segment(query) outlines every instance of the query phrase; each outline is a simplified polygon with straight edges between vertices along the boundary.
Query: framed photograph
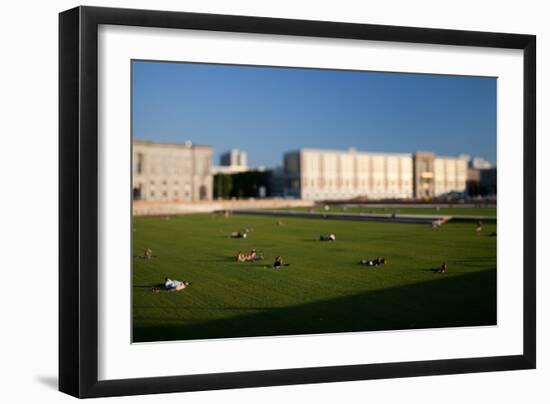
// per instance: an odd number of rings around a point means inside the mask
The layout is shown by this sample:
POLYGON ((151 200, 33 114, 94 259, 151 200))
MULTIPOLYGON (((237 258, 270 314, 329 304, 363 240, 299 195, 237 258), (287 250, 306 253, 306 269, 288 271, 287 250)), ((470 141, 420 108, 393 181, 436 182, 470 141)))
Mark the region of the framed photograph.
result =
POLYGON ((59 90, 60 159, 59 390, 81 398, 526 369, 536 367, 535 67, 536 37, 528 35, 143 10, 80 7, 60 13, 59 90))

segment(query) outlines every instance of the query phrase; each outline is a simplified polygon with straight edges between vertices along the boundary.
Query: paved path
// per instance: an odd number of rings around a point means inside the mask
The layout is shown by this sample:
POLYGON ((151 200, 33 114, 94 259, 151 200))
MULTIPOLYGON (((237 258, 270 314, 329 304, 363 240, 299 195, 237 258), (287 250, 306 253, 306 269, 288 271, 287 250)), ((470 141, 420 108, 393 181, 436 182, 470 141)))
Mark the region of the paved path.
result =
POLYGON ((252 215, 257 215, 281 217, 290 217, 320 219, 345 220, 354 221, 371 221, 390 222, 407 223, 430 224, 437 219, 444 223, 451 220, 462 221, 493 221, 497 218, 488 216, 442 215, 416 214, 398 214, 376 213, 327 213, 295 211, 259 210, 234 210, 233 214, 252 215))

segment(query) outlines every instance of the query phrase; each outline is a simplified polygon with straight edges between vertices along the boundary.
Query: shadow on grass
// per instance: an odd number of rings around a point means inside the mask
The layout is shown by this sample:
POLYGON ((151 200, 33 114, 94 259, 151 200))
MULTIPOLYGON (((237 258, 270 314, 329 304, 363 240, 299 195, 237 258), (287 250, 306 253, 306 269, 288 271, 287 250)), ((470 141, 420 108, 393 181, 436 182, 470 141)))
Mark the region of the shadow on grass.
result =
POLYGON ((204 262, 236 262, 236 257, 237 253, 233 254, 235 255, 228 256, 230 255, 223 256, 219 256, 215 259, 205 259, 201 261, 204 262))
POLYGON ((472 263, 476 264, 483 263, 488 263, 496 261, 494 256, 489 256, 491 257, 486 257, 468 258, 456 260, 453 260, 453 263, 458 264, 467 264, 472 263))
POLYGON ((181 320, 161 325, 148 325, 134 324, 134 342, 245 337, 367 331, 394 330, 492 325, 496 325, 496 268, 462 275, 450 274, 434 274, 434 280, 400 287, 373 291, 295 306, 260 309, 256 312, 183 325, 181 320))

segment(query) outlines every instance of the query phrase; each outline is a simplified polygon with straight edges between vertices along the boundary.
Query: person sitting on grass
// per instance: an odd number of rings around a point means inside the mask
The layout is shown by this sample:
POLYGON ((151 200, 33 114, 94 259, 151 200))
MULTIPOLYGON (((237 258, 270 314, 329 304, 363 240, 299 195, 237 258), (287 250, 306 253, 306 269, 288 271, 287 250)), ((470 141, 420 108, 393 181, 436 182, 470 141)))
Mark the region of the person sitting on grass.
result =
POLYGON ((447 269, 447 265, 446 262, 443 262, 441 266, 439 268, 435 269, 435 272, 440 273, 445 273, 447 269))
POLYGON ((480 221, 479 220, 476 228, 476 233, 479 234, 481 233, 482 229, 482 222, 480 221))
POLYGON ((282 256, 277 256, 271 266, 267 266, 264 268, 270 269, 268 268, 275 269, 279 269, 284 266, 288 266, 291 264, 284 263, 282 256))
POLYGON ((274 263, 272 264, 273 268, 278 269, 282 267, 284 265, 282 256, 277 256, 275 259, 274 263))
POLYGON ((374 267, 387 264, 386 263, 386 259, 383 257, 378 257, 375 259, 368 260, 366 259, 362 259, 360 262, 361 265, 369 266, 370 267, 374 267))
POLYGON ((153 254, 152 250, 150 248, 146 248, 144 252, 144 253, 143 257, 148 260, 152 258, 152 254, 153 254))

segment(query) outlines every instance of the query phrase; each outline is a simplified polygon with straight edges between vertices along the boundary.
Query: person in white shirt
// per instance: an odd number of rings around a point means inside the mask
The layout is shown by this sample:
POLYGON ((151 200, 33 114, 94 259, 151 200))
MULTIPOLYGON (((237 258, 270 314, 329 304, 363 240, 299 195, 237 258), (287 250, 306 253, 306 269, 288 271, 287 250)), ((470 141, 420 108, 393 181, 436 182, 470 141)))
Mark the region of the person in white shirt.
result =
POLYGON ((153 287, 150 289, 154 292, 158 292, 162 291, 162 290, 171 292, 174 291, 179 291, 184 289, 190 285, 191 285, 191 281, 180 281, 171 279, 167 277, 166 276, 164 283, 153 287))
POLYGON ((171 289, 176 287, 178 283, 178 281, 170 279, 171 278, 166 277, 165 279, 164 288, 167 289, 171 289))

